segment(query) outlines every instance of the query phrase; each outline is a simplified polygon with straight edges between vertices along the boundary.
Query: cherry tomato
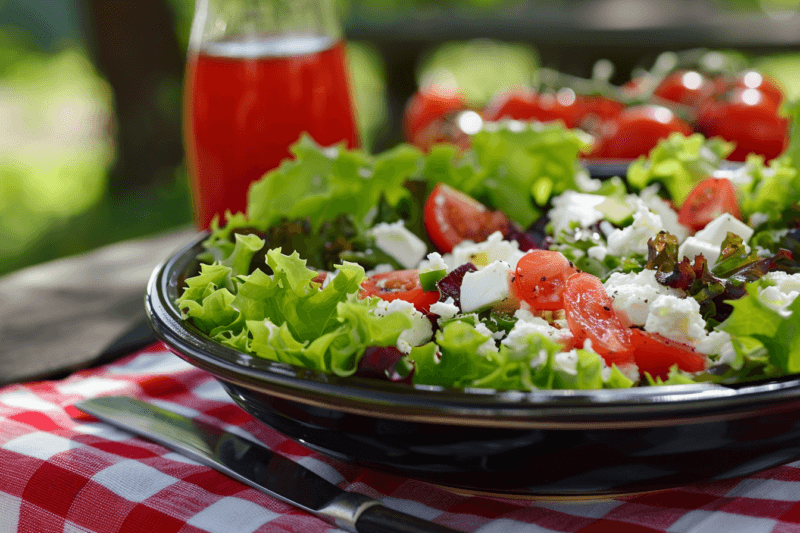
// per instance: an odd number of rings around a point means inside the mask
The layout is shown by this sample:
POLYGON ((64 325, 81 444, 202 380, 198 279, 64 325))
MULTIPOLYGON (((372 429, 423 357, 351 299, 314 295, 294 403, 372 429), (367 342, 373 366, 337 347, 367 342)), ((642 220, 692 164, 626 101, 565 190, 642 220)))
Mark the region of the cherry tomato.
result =
POLYGON ((421 287, 418 270, 402 270, 376 274, 364 280, 361 284, 360 298, 365 298, 369 296, 375 296, 388 301, 399 299, 412 303, 418 311, 428 312, 430 305, 439 300, 439 290, 425 292, 421 287))
POLYGON ((722 76, 715 77, 713 81, 715 94, 721 96, 737 90, 742 91, 748 89, 754 89, 763 94, 765 100, 773 109, 778 110, 784 99, 784 95, 777 83, 767 77, 756 71, 751 70, 740 73, 733 78, 722 76))
POLYGON ((506 118, 518 120, 535 120, 541 122, 549 122, 561 119, 568 128, 576 127, 579 119, 583 112, 581 101, 571 89, 563 89, 555 93, 539 94, 529 88, 516 88, 497 93, 487 105, 483 114, 485 120, 494 121, 506 118))
POLYGON ((528 120, 537 119, 537 115, 539 111, 538 104, 538 95, 533 89, 522 87, 503 91, 494 95, 485 108, 483 112, 484 119, 488 121, 496 121, 504 118, 508 118, 518 120, 528 120))
POLYGON ((631 332, 631 341, 633 348, 634 359, 642 376, 646 372, 655 377, 667 378, 670 368, 675 364, 682 370, 689 372, 699 372, 706 369, 709 361, 705 355, 697 352, 689 346, 668 339, 658 334, 648 332, 634 328, 631 332))
POLYGON ((744 161, 749 153, 761 154, 768 161, 780 155, 788 145, 788 121, 779 116, 773 105, 756 89, 746 89, 733 92, 727 100, 706 102, 699 112, 697 123, 698 129, 707 137, 717 136, 736 143, 736 147, 727 159, 733 161, 744 161))
POLYGON ((686 105, 692 106, 711 95, 714 91, 714 84, 699 72, 690 70, 679 70, 667 75, 655 89, 654 95, 668 101, 686 105))
POLYGON ((587 273, 581 272, 568 277, 564 288, 563 297, 566 319, 572 334, 581 346, 587 338, 591 341, 593 350, 603 357, 608 365, 624 366, 634 362, 630 330, 624 326, 613 310, 613 301, 608 295, 599 278, 587 273))
POLYGON ((564 309, 563 295, 564 287, 567 280, 571 275, 577 273, 577 269, 560 252, 545 250, 533 250, 524 255, 517 264, 513 284, 513 290, 517 297, 530 305, 533 309, 550 310, 564 309))
POLYGON ((625 159, 633 159, 641 155, 645 155, 656 146, 658 142, 675 132, 688 136, 692 133, 691 127, 666 107, 653 105, 642 105, 626 108, 620 113, 617 118, 606 122, 600 132, 595 148, 590 156, 594 158, 625 159))
POLYGON ((454 90, 438 86, 431 86, 417 91, 409 101, 405 109, 403 121, 404 133, 407 141, 427 150, 434 142, 447 141, 453 132, 446 129, 450 115, 467 108, 464 98, 460 93, 454 90))
POLYGON ((597 130, 604 122, 614 119, 621 113, 625 106, 620 102, 604 96, 586 96, 582 97, 582 112, 578 120, 578 126, 582 129, 589 132, 597 130))
POLYGON ((711 177, 704 180, 695 186, 681 206, 678 216, 679 223, 690 228, 694 231, 698 231, 702 229, 710 222, 724 213, 729 213, 741 220, 741 215, 737 199, 735 188, 727 178, 715 178, 711 177))
POLYGON ((477 242, 482 242, 497 230, 506 235, 511 225, 509 219, 502 213, 498 211, 491 211, 482 204, 469 196, 444 184, 440 183, 435 188, 425 203, 423 217, 426 230, 429 238, 439 251, 443 253, 450 253, 454 246, 467 239, 477 242))

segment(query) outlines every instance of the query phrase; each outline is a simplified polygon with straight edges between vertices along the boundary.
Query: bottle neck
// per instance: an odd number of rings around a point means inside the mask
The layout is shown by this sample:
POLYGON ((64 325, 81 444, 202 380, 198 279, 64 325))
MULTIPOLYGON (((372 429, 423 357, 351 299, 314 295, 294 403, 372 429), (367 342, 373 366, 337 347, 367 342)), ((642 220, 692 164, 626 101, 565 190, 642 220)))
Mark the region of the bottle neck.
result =
POLYGON ((315 42, 327 41, 332 43, 341 39, 341 27, 331 0, 197 0, 189 42, 190 53, 231 43, 279 42, 289 40, 315 42))

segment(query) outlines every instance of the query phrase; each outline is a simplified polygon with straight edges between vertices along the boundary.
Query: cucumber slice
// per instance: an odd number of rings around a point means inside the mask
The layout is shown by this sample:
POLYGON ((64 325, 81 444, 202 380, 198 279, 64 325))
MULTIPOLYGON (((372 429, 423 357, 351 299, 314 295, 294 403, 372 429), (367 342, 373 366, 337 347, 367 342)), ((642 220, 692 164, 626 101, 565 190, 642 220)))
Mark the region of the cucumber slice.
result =
POLYGON ((603 213, 605 219, 617 226, 626 226, 633 222, 633 215, 635 210, 629 206, 626 202, 620 199, 612 197, 607 197, 604 201, 594 208, 603 213))
POLYGON ((447 275, 447 269, 440 269, 438 270, 428 271, 420 273, 420 282, 422 287, 424 291, 431 291, 439 289, 436 284, 447 275))

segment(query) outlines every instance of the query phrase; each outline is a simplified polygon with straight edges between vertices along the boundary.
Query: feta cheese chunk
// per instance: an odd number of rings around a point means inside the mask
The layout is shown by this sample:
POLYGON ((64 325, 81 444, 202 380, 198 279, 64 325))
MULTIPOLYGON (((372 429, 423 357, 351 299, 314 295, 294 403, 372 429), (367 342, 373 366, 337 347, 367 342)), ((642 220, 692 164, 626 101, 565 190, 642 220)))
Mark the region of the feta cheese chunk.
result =
POLYGON ((417 268, 422 272, 425 271, 445 270, 450 271, 451 269, 440 254, 436 252, 432 252, 427 255, 427 259, 420 262, 417 268))
POLYGON ((509 284, 509 278, 510 265, 504 261, 496 261, 476 272, 469 272, 464 276, 460 292, 461 308, 464 313, 468 313, 481 310, 501 302, 510 295, 509 284))
POLYGON ((505 261, 511 268, 515 268, 518 261, 525 253, 520 250, 517 241, 505 241, 501 232, 497 231, 489 236, 486 241, 475 243, 471 241, 465 241, 455 246, 450 255, 450 270, 467 263, 473 263, 479 270, 496 261, 505 261))
MULTIPOLYGON (((679 243, 683 242, 689 234, 689 229, 678 222, 678 214, 667 201, 660 197, 657 193, 660 186, 658 183, 645 188, 640 192, 639 197, 652 212, 660 216, 663 224, 664 230, 676 237, 679 243)), ((635 195, 631 195, 628 202, 635 202, 635 195)))
POLYGON ((633 222, 628 226, 622 229, 617 229, 608 236, 608 243, 607 250, 610 255, 625 256, 633 254, 647 255, 648 251, 647 242, 665 228, 660 216, 652 212, 642 200, 636 200, 636 211, 633 216, 633 222))
POLYGON ((626 325, 644 326, 647 320, 652 305, 660 295, 668 295, 680 297, 685 295, 682 291, 659 284, 655 277, 656 271, 647 269, 637 273, 613 273, 604 284, 607 294, 613 299, 613 307, 616 313, 626 325))
POLYGON ((449 297, 443 302, 436 302, 432 304, 429 309, 431 313, 435 314, 442 318, 451 318, 457 315, 460 311, 459 307, 454 302, 453 297, 449 297))
POLYGON ((759 291, 758 298, 762 304, 776 311, 783 317, 789 317, 792 313, 788 308, 800 294, 800 274, 794 274, 790 275, 783 272, 769 272, 763 279, 775 284, 763 288, 759 291))
POLYGON ((699 303, 693 298, 682 298, 670 295, 661 295, 651 304, 650 312, 644 325, 646 331, 659 334, 671 340, 693 346, 698 342, 706 338, 705 321, 701 316, 699 303))
POLYGON ((427 251, 427 246, 422 240, 407 229, 402 220, 394 223, 379 223, 370 230, 370 234, 375 238, 376 245, 382 250, 395 259, 406 269, 411 269, 415 268, 425 256, 427 251))
POLYGON ((736 234, 746 243, 752 235, 754 230, 728 213, 724 213, 706 225, 706 227, 684 241, 679 248, 679 257, 687 257, 693 261, 696 255, 703 254, 708 263, 708 267, 713 267, 719 258, 721 246, 729 232, 736 234))
POLYGON ((551 325, 544 319, 533 315, 530 311, 520 309, 515 312, 515 317, 517 321, 506 339, 509 346, 520 339, 534 333, 542 335, 552 341, 563 345, 572 338, 572 334, 569 329, 560 329, 551 325))

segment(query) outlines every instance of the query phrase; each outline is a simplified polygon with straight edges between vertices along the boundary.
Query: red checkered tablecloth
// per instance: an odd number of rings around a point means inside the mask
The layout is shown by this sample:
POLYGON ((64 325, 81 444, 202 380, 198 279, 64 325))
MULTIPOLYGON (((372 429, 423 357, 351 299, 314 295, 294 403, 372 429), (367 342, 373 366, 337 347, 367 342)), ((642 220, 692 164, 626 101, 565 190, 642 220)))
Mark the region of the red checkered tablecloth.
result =
POLYGON ((213 377, 172 355, 159 343, 106 366, 77 373, 66 379, 0 387, 0 533, 18 531, 28 533, 237 532, 286 532, 309 533, 338 531, 327 523, 153 443, 104 424, 72 407, 76 400, 103 395, 129 395, 248 434, 274 450, 302 464, 346 490, 378 498, 388 506, 459 530, 485 533, 558 532, 663 532, 784 533, 800 531, 800 462, 777 467, 750 477, 709 483, 621 499, 568 503, 483 498, 457 495, 432 486, 340 463, 311 451, 268 428, 236 407, 213 377))

